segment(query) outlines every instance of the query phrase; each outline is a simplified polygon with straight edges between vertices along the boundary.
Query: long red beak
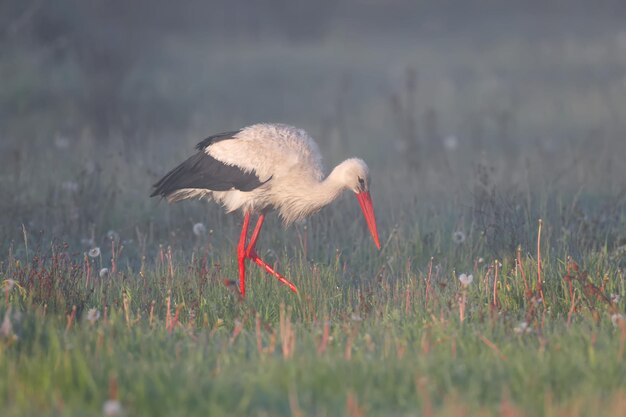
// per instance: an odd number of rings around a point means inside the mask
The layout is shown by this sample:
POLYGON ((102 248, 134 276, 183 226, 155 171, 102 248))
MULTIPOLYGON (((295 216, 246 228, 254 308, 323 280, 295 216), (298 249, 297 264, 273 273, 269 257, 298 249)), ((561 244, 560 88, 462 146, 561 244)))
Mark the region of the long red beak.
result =
POLYGON ((380 244, 377 229, 375 215, 371 199, 370 193, 366 191, 355 194, 358 200, 362 210, 368 226, 374 241, 378 249, 380 249, 380 244))

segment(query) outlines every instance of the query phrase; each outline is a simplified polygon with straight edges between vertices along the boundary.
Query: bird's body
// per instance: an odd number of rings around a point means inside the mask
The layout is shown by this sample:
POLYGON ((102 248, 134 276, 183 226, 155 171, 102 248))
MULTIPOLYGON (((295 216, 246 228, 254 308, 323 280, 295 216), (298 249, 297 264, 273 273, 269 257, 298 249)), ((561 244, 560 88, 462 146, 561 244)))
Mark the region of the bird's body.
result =
MULTIPOLYGON (((264 213, 276 209, 286 225, 299 220, 317 211, 334 200, 346 189, 351 189, 357 194, 376 244, 379 246, 373 211, 368 191, 369 175, 368 168, 362 160, 354 158, 345 161, 339 165, 324 179, 320 153, 317 144, 305 131, 284 124, 256 124, 237 131, 223 133, 209 137, 197 145, 198 153, 188 159, 155 184, 152 196, 160 195, 172 202, 190 198, 210 198, 221 204, 229 211, 242 210, 245 216, 242 237, 244 243, 250 213, 259 213, 260 219, 248 249, 242 252, 249 257, 263 222, 264 213)), ((243 272, 241 278, 243 294, 243 272)), ((240 271, 243 264, 240 257, 240 271)))

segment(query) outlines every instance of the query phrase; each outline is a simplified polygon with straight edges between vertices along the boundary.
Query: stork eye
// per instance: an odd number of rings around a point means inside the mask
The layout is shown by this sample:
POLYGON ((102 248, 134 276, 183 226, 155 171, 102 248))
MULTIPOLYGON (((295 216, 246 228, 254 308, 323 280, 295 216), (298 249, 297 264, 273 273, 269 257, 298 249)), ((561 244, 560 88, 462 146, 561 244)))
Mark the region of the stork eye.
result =
POLYGON ((359 177, 358 176, 359 188, 361 189, 365 189, 365 180, 363 178, 359 177))

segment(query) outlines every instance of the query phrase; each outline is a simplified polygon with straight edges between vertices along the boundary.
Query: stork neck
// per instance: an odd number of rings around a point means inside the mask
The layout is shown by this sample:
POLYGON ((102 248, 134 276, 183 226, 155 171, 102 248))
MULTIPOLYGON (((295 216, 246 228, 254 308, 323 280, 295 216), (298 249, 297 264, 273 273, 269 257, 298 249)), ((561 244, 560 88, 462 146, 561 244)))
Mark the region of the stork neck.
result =
POLYGON ((332 202, 345 190, 346 186, 341 180, 341 175, 336 167, 325 179, 317 184, 312 193, 312 197, 316 200, 311 204, 315 205, 319 205, 320 208, 332 202))
POLYGON ((345 184, 341 181, 341 177, 336 168, 327 178, 321 181, 314 180, 306 186, 300 183, 295 187, 292 188, 289 198, 282 198, 279 210, 285 224, 289 224, 293 222, 304 218, 311 214, 316 212, 336 199, 345 188, 345 184))

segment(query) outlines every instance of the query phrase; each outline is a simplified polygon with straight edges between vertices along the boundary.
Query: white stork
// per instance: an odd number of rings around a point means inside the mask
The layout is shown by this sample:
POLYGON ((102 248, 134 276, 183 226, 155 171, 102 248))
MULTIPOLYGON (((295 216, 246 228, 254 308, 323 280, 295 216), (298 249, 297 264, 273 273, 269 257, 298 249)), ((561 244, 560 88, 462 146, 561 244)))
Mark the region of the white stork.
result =
POLYGON ((245 216, 237 250, 239 268, 241 296, 245 296, 245 262, 248 257, 296 293, 298 288, 258 257, 255 247, 266 213, 273 209, 277 210, 285 225, 292 223, 316 212, 334 200, 345 190, 352 190, 357 197, 376 246, 380 249, 374 211, 369 191, 369 173, 367 165, 361 159, 353 158, 343 161, 324 179, 318 146, 304 130, 281 124, 255 124, 236 131, 218 134, 201 141, 196 147, 197 153, 172 170, 156 183, 151 197, 159 195, 171 202, 192 198, 210 198, 223 205, 228 212, 240 209, 245 216), (258 213, 258 219, 247 247, 246 242, 251 213, 258 213))

